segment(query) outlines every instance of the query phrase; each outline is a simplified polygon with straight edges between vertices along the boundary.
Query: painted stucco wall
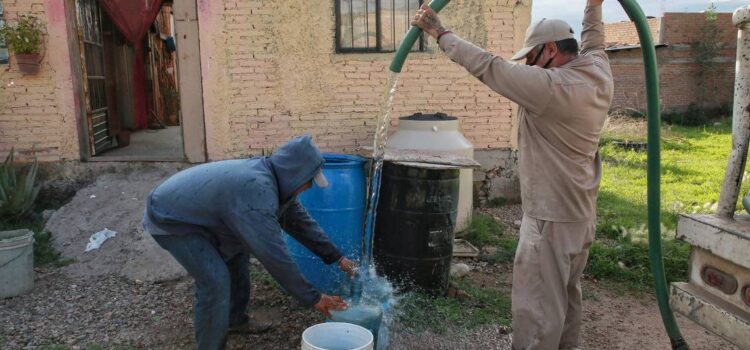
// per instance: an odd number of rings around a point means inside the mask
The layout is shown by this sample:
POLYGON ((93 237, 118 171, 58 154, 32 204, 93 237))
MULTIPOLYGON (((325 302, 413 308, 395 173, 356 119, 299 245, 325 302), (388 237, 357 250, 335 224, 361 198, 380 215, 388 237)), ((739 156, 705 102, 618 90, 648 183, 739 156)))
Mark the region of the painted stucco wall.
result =
POLYGON ((2 0, 5 12, 4 19, 10 24, 14 24, 18 15, 27 14, 37 16, 46 27, 43 50, 45 51, 39 73, 32 75, 23 75, 18 71, 12 53, 10 64, 0 66, 0 156, 4 158, 13 147, 20 159, 36 158, 40 161, 55 161, 79 159, 78 134, 76 124, 69 51, 63 0, 2 0))
MULTIPOLYGON (((221 1, 198 0, 206 131, 208 158, 214 160, 257 154, 277 147, 294 135, 310 133, 325 151, 352 152, 359 146, 370 145, 381 100, 385 91, 391 54, 336 54, 334 47, 334 1, 318 2, 314 5, 298 1, 225 0, 221 1)), ((401 75, 393 115, 397 117, 419 112, 444 112, 461 118, 462 131, 477 149, 515 149, 515 106, 489 89, 439 52, 434 41, 430 39, 427 53, 411 53, 401 75)), ((469 0, 449 4, 442 16, 445 25, 459 35, 503 57, 507 57, 521 45, 530 17, 530 1, 500 0, 469 0)))

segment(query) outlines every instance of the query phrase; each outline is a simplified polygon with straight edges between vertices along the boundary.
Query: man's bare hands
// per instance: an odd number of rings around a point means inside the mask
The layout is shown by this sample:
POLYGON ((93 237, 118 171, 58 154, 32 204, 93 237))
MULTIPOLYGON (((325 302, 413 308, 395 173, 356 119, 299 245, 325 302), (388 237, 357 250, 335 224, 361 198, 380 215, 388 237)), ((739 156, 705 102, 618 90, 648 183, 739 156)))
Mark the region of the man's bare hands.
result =
POLYGON ((349 307, 343 300, 340 296, 330 296, 322 293, 321 299, 314 305, 314 309, 322 313, 327 317, 331 317, 331 311, 338 311, 345 310, 349 307))
POLYGON ((356 274, 358 267, 357 263, 350 260, 345 257, 344 257, 339 261, 338 265, 341 270, 347 274, 350 278, 354 278, 356 274))
POLYGON ((446 30, 441 24, 440 20, 436 13, 427 5, 423 4, 414 17, 413 22, 412 20, 411 25, 421 28, 423 31, 434 38, 437 38, 438 35, 446 30))

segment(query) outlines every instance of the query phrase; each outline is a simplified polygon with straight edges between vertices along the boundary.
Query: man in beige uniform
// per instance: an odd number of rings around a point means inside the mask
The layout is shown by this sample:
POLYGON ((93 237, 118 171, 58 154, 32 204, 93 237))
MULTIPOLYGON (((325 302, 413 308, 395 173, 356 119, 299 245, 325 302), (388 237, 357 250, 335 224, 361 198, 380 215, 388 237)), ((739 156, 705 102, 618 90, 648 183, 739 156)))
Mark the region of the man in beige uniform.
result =
POLYGON ((512 59, 526 59, 526 64, 513 64, 466 41, 442 27, 436 14, 425 5, 418 11, 413 23, 438 40, 439 47, 452 60, 465 68, 489 87, 519 105, 519 171, 524 215, 520 231, 520 239, 514 263, 512 302, 514 349, 573 349, 578 347, 581 322, 581 297, 580 280, 595 233, 596 203, 601 173, 601 166, 598 150, 600 135, 613 96, 613 79, 605 50, 601 9, 602 0, 589 0, 585 10, 580 55, 571 27, 561 20, 544 19, 531 25, 527 30, 524 47, 512 59))

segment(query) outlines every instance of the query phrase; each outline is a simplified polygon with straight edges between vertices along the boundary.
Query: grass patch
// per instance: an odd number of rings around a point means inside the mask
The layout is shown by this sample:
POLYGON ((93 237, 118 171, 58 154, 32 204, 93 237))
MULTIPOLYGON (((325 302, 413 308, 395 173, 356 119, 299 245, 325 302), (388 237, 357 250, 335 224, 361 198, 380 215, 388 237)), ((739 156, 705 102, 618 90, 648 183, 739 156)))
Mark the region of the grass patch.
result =
POLYGON ((500 324, 506 326, 511 324, 511 304, 509 292, 505 292, 491 288, 483 288, 468 279, 453 282, 457 287, 467 293, 468 297, 462 298, 432 297, 422 294, 415 293, 406 297, 401 301, 402 313, 399 318, 399 322, 410 329, 416 331, 429 330, 441 334, 452 329, 471 329, 488 324, 500 324))
POLYGON ((503 225, 497 222, 489 215, 478 213, 474 213, 468 229, 466 231, 465 239, 475 246, 479 248, 490 245, 498 245, 505 230, 503 225))
POLYGON ((489 255, 485 256, 481 256, 481 260, 494 264, 501 264, 513 262, 518 244, 518 238, 513 236, 507 235, 503 235, 497 245, 497 251, 489 255))
POLYGON ((479 255, 482 260, 493 264, 499 264, 513 261, 518 242, 518 238, 512 235, 506 233, 505 227, 490 216, 482 213, 475 212, 472 217, 472 220, 466 232, 465 239, 480 249, 487 246, 495 247, 496 251, 490 254, 479 255))
MULTIPOLYGON (((653 280, 650 270, 650 263, 648 253, 648 244, 644 241, 635 242, 628 240, 619 241, 608 239, 602 239, 594 242, 590 250, 590 255, 585 272, 588 277, 621 283, 631 289, 643 290, 653 288, 653 280)), ((663 240, 663 250, 665 274, 668 283, 687 279, 688 263, 688 258, 691 247, 685 242, 673 240, 663 240)))
MULTIPOLYGON (((610 141, 617 140, 645 140, 645 121, 631 120, 617 122, 603 134, 600 152, 603 162, 603 174, 598 204, 597 240, 591 248, 586 273, 592 277, 621 283, 632 288, 642 290, 652 288, 653 284, 648 256, 647 231, 647 186, 646 175, 647 153, 619 148, 610 141)), ((714 125, 689 127, 675 125, 662 127, 661 176, 661 207, 663 250, 666 278, 668 282, 686 280, 690 247, 686 243, 673 240, 678 214, 714 213, 731 148, 731 125, 727 118, 714 125)), ((747 180, 741 186, 740 197, 748 192, 747 180)), ((738 209, 743 208, 738 201, 738 209)))
MULTIPOLYGON (((717 202, 731 146, 731 126, 728 120, 724 120, 717 126, 686 127, 678 126, 668 127, 668 131, 662 133, 662 189, 661 193, 662 219, 666 228, 672 230, 676 227, 677 213, 706 213, 713 212, 712 207, 717 202)), ((598 232, 637 228, 647 222, 646 203, 646 175, 647 153, 621 149, 606 141, 621 137, 623 132, 617 131, 605 135, 600 151, 603 162, 603 174, 598 205, 599 225, 598 232)), ((748 194, 747 182, 742 185, 741 194, 748 194)))

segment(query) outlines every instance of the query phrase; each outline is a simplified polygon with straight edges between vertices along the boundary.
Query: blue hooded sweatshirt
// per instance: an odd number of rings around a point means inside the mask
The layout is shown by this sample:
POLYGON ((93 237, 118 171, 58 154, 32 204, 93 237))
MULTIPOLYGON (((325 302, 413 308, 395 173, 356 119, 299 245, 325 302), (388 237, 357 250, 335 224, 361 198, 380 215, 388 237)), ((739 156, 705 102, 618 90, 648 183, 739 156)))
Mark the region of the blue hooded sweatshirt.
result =
POLYGON ((147 200, 145 222, 157 227, 148 231, 152 234, 202 234, 208 236, 226 260, 241 252, 248 252, 257 258, 286 291, 305 305, 311 306, 318 302, 321 295, 300 273, 297 266, 291 259, 283 239, 282 229, 321 258, 327 265, 338 261, 343 255, 330 241, 319 225, 313 220, 292 192, 311 180, 324 163, 323 157, 308 134, 291 140, 269 157, 221 161, 198 165, 175 174, 154 189, 147 200))

